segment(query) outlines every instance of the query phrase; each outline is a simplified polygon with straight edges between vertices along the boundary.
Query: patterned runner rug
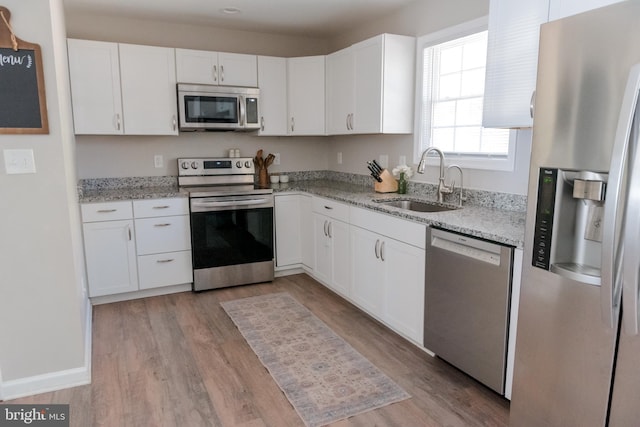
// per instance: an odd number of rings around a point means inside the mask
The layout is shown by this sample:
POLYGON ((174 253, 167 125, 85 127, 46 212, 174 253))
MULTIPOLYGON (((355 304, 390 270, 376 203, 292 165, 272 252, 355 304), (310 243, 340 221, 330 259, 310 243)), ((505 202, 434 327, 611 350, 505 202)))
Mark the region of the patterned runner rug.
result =
POLYGON ((241 299, 220 303, 260 360, 270 373, 307 426, 314 427, 323 425, 409 398, 411 396, 380 371, 288 293, 284 292, 241 299))

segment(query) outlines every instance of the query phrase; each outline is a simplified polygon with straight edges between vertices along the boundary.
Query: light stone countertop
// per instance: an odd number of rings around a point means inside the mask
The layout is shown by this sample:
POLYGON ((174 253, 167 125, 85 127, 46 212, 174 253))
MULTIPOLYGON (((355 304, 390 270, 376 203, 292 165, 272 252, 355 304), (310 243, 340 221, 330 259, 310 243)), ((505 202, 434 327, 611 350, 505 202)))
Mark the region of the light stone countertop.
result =
POLYGON ((463 205, 463 208, 449 211, 428 213, 411 211, 382 204, 375 201, 391 200, 402 198, 435 202, 435 200, 420 196, 410 194, 402 195, 395 193, 377 193, 369 186, 356 185, 338 181, 311 180, 291 182, 284 184, 272 184, 275 193, 290 192, 303 192, 340 201, 352 205, 374 210, 383 213, 472 236, 481 238, 520 248, 524 246, 525 213, 485 207, 463 205))
MULTIPOLYGON (((481 206, 464 205, 462 209, 431 213, 410 211, 385 205, 374 201, 404 198, 434 202, 433 197, 413 194, 401 195, 394 193, 376 193, 370 185, 366 186, 347 182, 321 179, 293 181, 286 184, 272 184, 275 193, 292 192, 303 192, 332 199, 368 209, 428 225, 477 237, 520 248, 524 246, 525 213, 481 206)), ((85 189, 79 193, 79 202, 83 203, 179 197, 188 197, 188 193, 178 187, 174 180, 160 181, 152 183, 156 185, 128 187, 125 185, 119 188, 94 186, 90 189, 85 189)))

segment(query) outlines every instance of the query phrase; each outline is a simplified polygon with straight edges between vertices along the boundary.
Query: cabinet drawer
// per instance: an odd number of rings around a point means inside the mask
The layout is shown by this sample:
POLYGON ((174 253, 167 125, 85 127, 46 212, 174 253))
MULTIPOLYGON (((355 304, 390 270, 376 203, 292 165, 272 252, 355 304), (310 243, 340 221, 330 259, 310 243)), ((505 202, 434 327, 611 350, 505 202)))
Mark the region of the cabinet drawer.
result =
POLYGON ((189 213, 188 198, 168 198, 145 200, 137 200, 133 202, 133 207, 135 218, 141 218, 179 215, 184 215, 189 213))
POLYGON ((116 201, 112 202, 88 203, 81 204, 82 222, 89 222, 108 221, 129 219, 133 218, 133 214, 131 201, 116 201))
POLYGON ((349 223, 349 206, 343 203, 329 199, 314 196, 312 201, 313 211, 335 219, 337 219, 349 223))
POLYGON ((191 251, 181 251, 159 254, 147 255, 138 257, 139 288, 144 289, 188 283, 193 281, 191 251))
POLYGON ((426 225, 403 219, 383 214, 378 213, 365 209, 355 207, 351 207, 350 215, 351 221, 351 225, 357 226, 411 245, 424 249, 426 246, 426 225))
POLYGON ((136 219, 135 223, 137 250, 137 255, 143 255, 179 251, 190 250, 191 247, 190 242, 189 215, 182 215, 180 216, 136 219))

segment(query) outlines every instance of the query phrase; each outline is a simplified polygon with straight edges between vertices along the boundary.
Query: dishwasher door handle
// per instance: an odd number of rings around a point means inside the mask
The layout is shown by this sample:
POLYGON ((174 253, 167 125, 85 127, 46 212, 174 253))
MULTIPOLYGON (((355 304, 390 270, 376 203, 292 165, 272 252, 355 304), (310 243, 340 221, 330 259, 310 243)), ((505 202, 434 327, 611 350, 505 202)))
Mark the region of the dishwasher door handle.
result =
POLYGON ((478 261, 499 266, 501 263, 501 250, 502 246, 495 244, 457 234, 451 233, 436 229, 431 229, 431 239, 429 243, 431 247, 436 248, 474 259, 478 261))

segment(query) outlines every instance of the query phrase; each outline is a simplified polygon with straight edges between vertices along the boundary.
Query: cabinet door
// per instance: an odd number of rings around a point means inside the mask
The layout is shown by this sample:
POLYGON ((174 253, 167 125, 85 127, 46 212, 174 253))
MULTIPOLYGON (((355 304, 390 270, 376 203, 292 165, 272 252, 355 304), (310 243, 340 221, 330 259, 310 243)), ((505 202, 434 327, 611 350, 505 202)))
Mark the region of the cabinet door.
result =
POLYGON ((333 219, 329 221, 327 232, 331 245, 332 266, 331 287, 337 292, 346 297, 350 296, 350 247, 349 224, 333 219))
POLYGON ((328 217, 313 213, 314 233, 314 245, 315 249, 314 254, 314 276, 328 286, 331 282, 333 265, 332 264, 332 253, 331 242, 328 236, 328 227, 330 220, 328 217))
POLYGON ((301 260, 303 264, 312 270, 315 268, 314 257, 314 225, 312 209, 312 196, 308 195, 300 195, 300 210, 301 218, 300 222, 301 230, 301 260))
POLYGON ((219 78, 219 84, 226 86, 258 87, 257 66, 257 59, 256 55, 241 54, 220 52, 218 54, 219 78))
POLYGON ((217 52, 206 51, 186 49, 175 49, 177 82, 183 83, 200 84, 218 84, 218 56, 217 52))
POLYGON ((68 49, 69 69, 75 134, 123 134, 120 76, 118 52, 118 45, 114 43, 68 39, 68 49))
MULTIPOLYGON (((357 44, 353 45, 355 83, 355 113, 353 119, 353 127, 357 133, 379 133, 383 130, 381 125, 383 98, 382 94, 383 70, 383 36, 379 36, 357 44)), ((411 53, 415 55, 415 51, 411 53)))
POLYGON ((292 135, 325 135, 325 56, 313 56, 309 57, 289 58, 287 63, 288 79, 288 106, 289 114, 288 133, 292 135))
POLYGON ((347 48, 326 56, 326 106, 327 134, 338 135, 352 133, 353 129, 353 114, 355 110, 355 90, 356 84, 354 54, 352 48, 347 48))
POLYGON ((125 134, 134 135, 178 135, 177 118, 177 103, 175 58, 174 49, 160 47, 120 44, 120 64, 123 110, 125 121, 125 134))
POLYGON ((352 271, 351 292, 350 297, 357 305, 372 315, 380 318, 382 313, 382 303, 384 282, 385 278, 384 269, 384 265, 380 259, 380 255, 381 237, 375 233, 356 227, 352 226, 350 231, 351 241, 351 257, 352 271))
POLYGON ((301 223, 300 196, 296 195, 275 195, 275 221, 276 243, 276 265, 279 267, 301 263, 301 223))
POLYGON ((287 135, 287 62, 286 58, 258 56, 258 84, 260 91, 260 103, 259 108, 261 116, 261 127, 259 133, 261 135, 287 135))
POLYGON ((93 297, 134 291, 138 290, 136 255, 135 242, 133 232, 133 220, 113 221, 87 223, 83 224, 85 251, 89 291, 89 296, 93 297))
POLYGON ((381 243, 381 259, 385 265, 383 319, 389 326, 417 343, 422 343, 423 339, 424 290, 425 282, 425 250, 388 238, 381 243))
POLYGON ((483 120, 483 127, 508 128, 532 127, 532 120, 530 108, 536 84, 539 36, 540 25, 548 20, 549 0, 491 0, 489 16, 488 51, 486 69, 483 120))
POLYGON ((549 21, 559 19, 608 5, 622 1, 623 0, 551 0, 549 7, 549 21))

